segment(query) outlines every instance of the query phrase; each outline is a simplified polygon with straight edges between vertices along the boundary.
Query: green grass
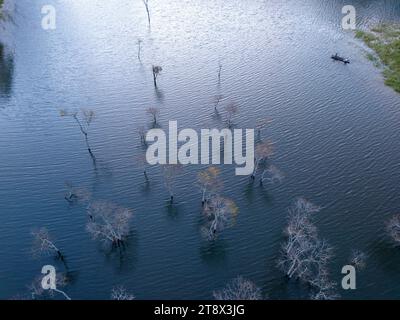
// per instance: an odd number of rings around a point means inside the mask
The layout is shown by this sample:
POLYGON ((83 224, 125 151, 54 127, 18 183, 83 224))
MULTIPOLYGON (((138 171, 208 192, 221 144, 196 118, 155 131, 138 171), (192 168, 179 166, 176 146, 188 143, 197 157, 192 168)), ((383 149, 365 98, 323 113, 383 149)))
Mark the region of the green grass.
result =
MULTIPOLYGON (((396 91, 400 93, 400 25, 394 24, 381 24, 371 29, 370 32, 360 30, 356 31, 355 37, 363 41, 368 47, 374 50, 379 59, 385 67, 385 69, 383 73, 385 78, 385 84, 391 87, 396 91)), ((368 54, 367 58, 372 61, 376 62, 375 58, 372 54, 368 54)))

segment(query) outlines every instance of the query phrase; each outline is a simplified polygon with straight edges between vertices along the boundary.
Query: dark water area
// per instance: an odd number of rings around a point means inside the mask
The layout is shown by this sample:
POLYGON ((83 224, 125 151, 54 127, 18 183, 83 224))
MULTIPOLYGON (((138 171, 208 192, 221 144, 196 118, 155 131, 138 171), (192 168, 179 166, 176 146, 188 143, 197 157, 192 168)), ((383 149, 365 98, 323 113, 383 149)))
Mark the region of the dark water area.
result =
MULTIPOLYGON (((381 73, 365 56, 366 47, 354 38, 354 34, 341 28, 342 8, 349 1, 291 0, 185 0, 151 0, 152 26, 149 31, 142 0, 70 0, 19 0, 10 5, 12 20, 4 23, 0 37, 4 47, 0 53, 0 299, 7 299, 25 292, 44 264, 52 264, 63 271, 63 264, 51 258, 33 259, 31 229, 46 226, 66 256, 73 280, 65 289, 73 299, 109 299, 112 287, 123 285, 139 299, 212 299, 212 293, 240 274, 261 287, 264 294, 273 299, 295 299, 307 297, 297 282, 288 282, 277 266, 288 209, 296 197, 303 196, 324 208, 314 217, 320 236, 333 245, 335 255, 330 266, 332 278, 340 284, 342 266, 347 264, 352 249, 362 250, 368 255, 367 268, 358 275, 358 289, 350 292, 337 289, 344 299, 400 298, 400 252, 385 235, 385 220, 400 212, 400 96, 384 85, 381 73), (136 157, 143 152, 138 133, 138 127, 152 123, 145 109, 153 105, 161 109, 160 125, 167 128, 169 120, 177 120, 179 127, 196 129, 222 127, 221 120, 214 115, 212 97, 220 93, 241 107, 234 123, 240 128, 253 128, 260 117, 274 119, 262 134, 275 142, 275 153, 271 160, 286 176, 282 183, 262 187, 245 177, 235 176, 234 166, 221 166, 225 196, 233 198, 240 210, 233 227, 228 229, 212 244, 201 237, 201 195, 195 184, 197 173, 204 167, 188 166, 177 181, 176 203, 170 207, 159 167, 148 169, 150 183, 146 184, 136 157), (68 204, 64 199, 66 181, 88 189, 95 199, 111 201, 134 210, 130 235, 123 253, 105 250, 85 229, 87 218, 85 206, 68 204), (93 167, 82 136, 74 121, 59 116, 59 109, 77 110, 89 107, 97 116, 90 129, 91 145, 97 159, 97 171, 93 167), (41 26, 41 7, 49 3, 57 9, 57 30, 43 30, 41 26), (151 64, 163 66, 157 92, 153 86, 151 64), (329 59, 335 51, 350 58, 352 63, 346 66, 329 59), (143 39, 141 63, 137 58, 137 38, 143 39), (223 66, 219 86, 217 76, 219 63, 223 66)), ((365 28, 383 21, 400 21, 400 1, 354 1, 358 27, 365 28)))

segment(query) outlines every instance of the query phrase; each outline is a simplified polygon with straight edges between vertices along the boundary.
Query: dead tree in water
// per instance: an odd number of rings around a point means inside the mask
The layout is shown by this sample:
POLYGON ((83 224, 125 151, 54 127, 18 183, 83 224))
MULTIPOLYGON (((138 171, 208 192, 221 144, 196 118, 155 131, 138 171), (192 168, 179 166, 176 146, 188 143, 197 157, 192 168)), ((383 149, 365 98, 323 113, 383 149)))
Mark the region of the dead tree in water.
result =
POLYGON ((202 196, 202 205, 203 205, 210 200, 212 196, 216 195, 217 192, 221 189, 223 184, 219 177, 220 173, 219 169, 215 167, 209 167, 207 170, 201 171, 198 175, 197 184, 201 190, 202 196))
POLYGON ((263 300, 262 296, 261 289, 257 287, 254 283, 239 276, 228 284, 227 287, 220 291, 214 291, 213 295, 216 300, 229 300, 233 301, 240 300, 263 300))
POLYGON ((144 126, 140 126, 138 130, 138 132, 140 137, 140 141, 142 146, 147 146, 146 135, 146 130, 144 126))
POLYGON ((215 95, 213 99, 214 107, 214 109, 217 113, 218 111, 218 107, 221 101, 223 100, 224 96, 220 94, 216 95, 215 95))
POLYGON ((273 146, 272 142, 265 140, 256 145, 255 151, 254 168, 251 178, 255 180, 255 176, 260 164, 266 161, 272 154, 273 156, 273 146))
POLYGON ((147 11, 148 23, 150 29, 151 26, 151 20, 149 6, 149 0, 142 0, 144 5, 145 5, 146 13, 147 11))
POLYGON ((109 202, 101 201, 92 202, 88 207, 88 212, 89 220, 86 226, 87 231, 92 235, 94 239, 98 239, 104 242, 107 242, 120 248, 129 233, 129 224, 133 215, 131 210, 121 207, 109 202))
POLYGON ((157 79, 160 74, 161 74, 162 70, 163 70, 161 66, 154 66, 153 64, 152 68, 153 80, 155 88, 157 88, 157 79))
POLYGON ((147 166, 148 162, 147 161, 146 155, 145 153, 141 153, 140 155, 136 157, 136 162, 143 172, 144 176, 147 182, 149 179, 148 180, 147 170, 147 166))
POLYGON ((287 239, 282 248, 282 256, 279 262, 279 266, 285 273, 288 278, 293 278, 298 279, 312 287, 313 295, 313 299, 331 299, 335 298, 334 290, 335 284, 329 280, 329 278, 327 266, 332 256, 332 249, 325 241, 318 238, 317 230, 312 222, 311 215, 319 211, 319 207, 314 205, 303 198, 299 198, 289 210, 289 221, 285 231, 287 239))
POLYGON ((135 298, 134 296, 127 292, 127 291, 124 286, 120 286, 112 289, 111 296, 111 300, 134 300, 135 298))
POLYGON ((90 126, 95 117, 95 115, 94 111, 82 109, 80 113, 76 112, 71 113, 65 110, 60 110, 60 115, 63 117, 67 116, 71 117, 75 120, 78 125, 81 132, 84 136, 87 149, 94 163, 95 163, 96 160, 91 148, 88 137, 89 129, 90 126))
POLYGON ((216 240, 219 234, 228 227, 232 225, 235 218, 238 212, 238 208, 232 200, 216 195, 209 200, 206 207, 204 208, 204 212, 206 216, 207 221, 206 225, 202 229, 202 233, 205 238, 210 241, 216 240))
MULTIPOLYGON (((157 125, 158 123, 158 117, 160 113, 160 109, 159 109, 155 107, 149 107, 146 111, 146 113, 150 115, 152 117, 153 121, 153 127, 157 125)), ((144 143, 146 143, 146 141, 144 138, 144 143)))
POLYGON ((139 39, 137 40, 138 48, 138 52, 137 57, 138 55, 138 60, 141 61, 141 45, 143 42, 143 40, 139 39))
POLYGON ((32 231, 32 233, 31 233, 34 238, 34 242, 32 251, 34 255, 40 255, 44 254, 47 255, 56 254, 56 256, 62 260, 63 260, 63 256, 61 252, 52 239, 47 229, 45 228, 41 228, 38 230, 32 231))
POLYGON ((170 203, 172 204, 174 200, 175 189, 175 185, 176 179, 179 173, 181 173, 182 169, 182 165, 180 164, 168 164, 162 166, 164 181, 164 183, 169 193, 170 197, 170 203))
POLYGON ((61 287, 65 287, 69 283, 69 279, 66 274, 57 272, 55 282, 55 288, 48 287, 50 288, 44 290, 42 280, 43 282, 43 275, 36 277, 32 283, 28 287, 32 300, 47 298, 45 297, 52 298, 57 294, 61 294, 66 300, 72 300, 68 294, 64 291, 59 289, 61 287))
POLYGON ((229 103, 226 107, 225 105, 226 119, 225 118, 228 128, 231 128, 233 124, 233 117, 237 114, 239 110, 236 104, 234 103, 229 103))

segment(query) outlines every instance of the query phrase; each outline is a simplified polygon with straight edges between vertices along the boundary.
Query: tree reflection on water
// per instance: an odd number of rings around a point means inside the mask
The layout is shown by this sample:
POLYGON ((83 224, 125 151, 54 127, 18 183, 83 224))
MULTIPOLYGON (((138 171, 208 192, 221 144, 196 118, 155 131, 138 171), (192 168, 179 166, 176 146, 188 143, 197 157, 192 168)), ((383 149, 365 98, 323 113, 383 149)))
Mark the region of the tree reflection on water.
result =
POLYGON ((14 60, 12 56, 12 55, 6 53, 6 51, 3 44, 0 43, 0 95, 9 96, 11 92, 12 88, 13 77, 14 65, 14 60))

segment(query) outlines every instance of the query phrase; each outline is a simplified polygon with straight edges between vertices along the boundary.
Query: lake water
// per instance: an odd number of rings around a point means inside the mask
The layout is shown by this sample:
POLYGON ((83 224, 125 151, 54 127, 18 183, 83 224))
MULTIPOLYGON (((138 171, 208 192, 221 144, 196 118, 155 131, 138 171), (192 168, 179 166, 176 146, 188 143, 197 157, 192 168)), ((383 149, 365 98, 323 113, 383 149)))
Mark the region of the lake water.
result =
MULTIPOLYGON (((349 293, 338 288, 338 293, 345 299, 400 298, 400 250, 392 246, 384 231, 386 219, 400 212, 400 96, 384 85, 380 70, 365 58, 365 47, 349 32, 341 29, 341 8, 349 1, 291 0, 169 0, 151 0, 152 26, 149 32, 143 3, 138 0, 70 0, 18 0, 12 6, 12 22, 0 29, 5 52, 0 63, 0 296, 4 300, 25 292, 44 264, 52 264, 62 271, 64 266, 50 257, 33 260, 30 252, 32 244, 31 230, 36 227, 47 227, 66 257, 74 281, 64 289, 74 299, 109 299, 112 287, 122 284, 139 299, 212 299, 212 293, 240 274, 254 282, 272 299, 294 299, 308 297, 296 282, 288 282, 276 266, 287 218, 287 209, 296 197, 303 196, 324 208, 314 217, 320 233, 336 250, 330 268, 333 280, 341 282, 341 267, 347 263, 352 249, 362 250, 368 255, 367 268, 358 274, 358 289, 349 293), (262 134, 275 142, 276 150, 271 162, 284 172, 285 178, 281 184, 262 187, 234 174, 234 166, 223 166, 224 195, 234 199, 240 210, 234 226, 226 230, 215 243, 209 243, 201 237, 201 195, 195 185, 196 175, 203 167, 187 167, 177 181, 176 204, 170 207, 159 167, 148 169, 150 184, 146 185, 135 159, 142 151, 138 127, 151 124, 145 109, 153 105, 161 109, 160 124, 166 128, 169 120, 177 120, 180 128, 202 128, 221 127, 221 120, 214 116, 212 98, 217 92, 240 105, 240 113, 234 120, 238 128, 253 128, 257 119, 268 117, 274 120, 262 134), (87 217, 84 206, 69 205, 64 199, 65 181, 89 189, 95 199, 108 200, 135 210, 131 230, 124 254, 105 250, 84 230, 87 217), (73 120, 59 117, 59 109, 77 110, 88 107, 97 113, 90 131, 91 144, 98 161, 95 171, 81 135, 73 120), (41 6, 53 4, 57 11, 57 29, 49 32, 41 28, 41 6), (151 64, 163 66, 157 93, 152 86, 151 64), (336 52, 350 58, 352 63, 348 66, 331 61, 330 55, 336 52), (137 38, 143 39, 141 64, 137 58, 137 38), (219 87, 217 77, 219 63, 223 65, 219 87)), ((399 21, 400 1, 352 0, 357 10, 358 26, 364 28, 384 20, 399 21)))

